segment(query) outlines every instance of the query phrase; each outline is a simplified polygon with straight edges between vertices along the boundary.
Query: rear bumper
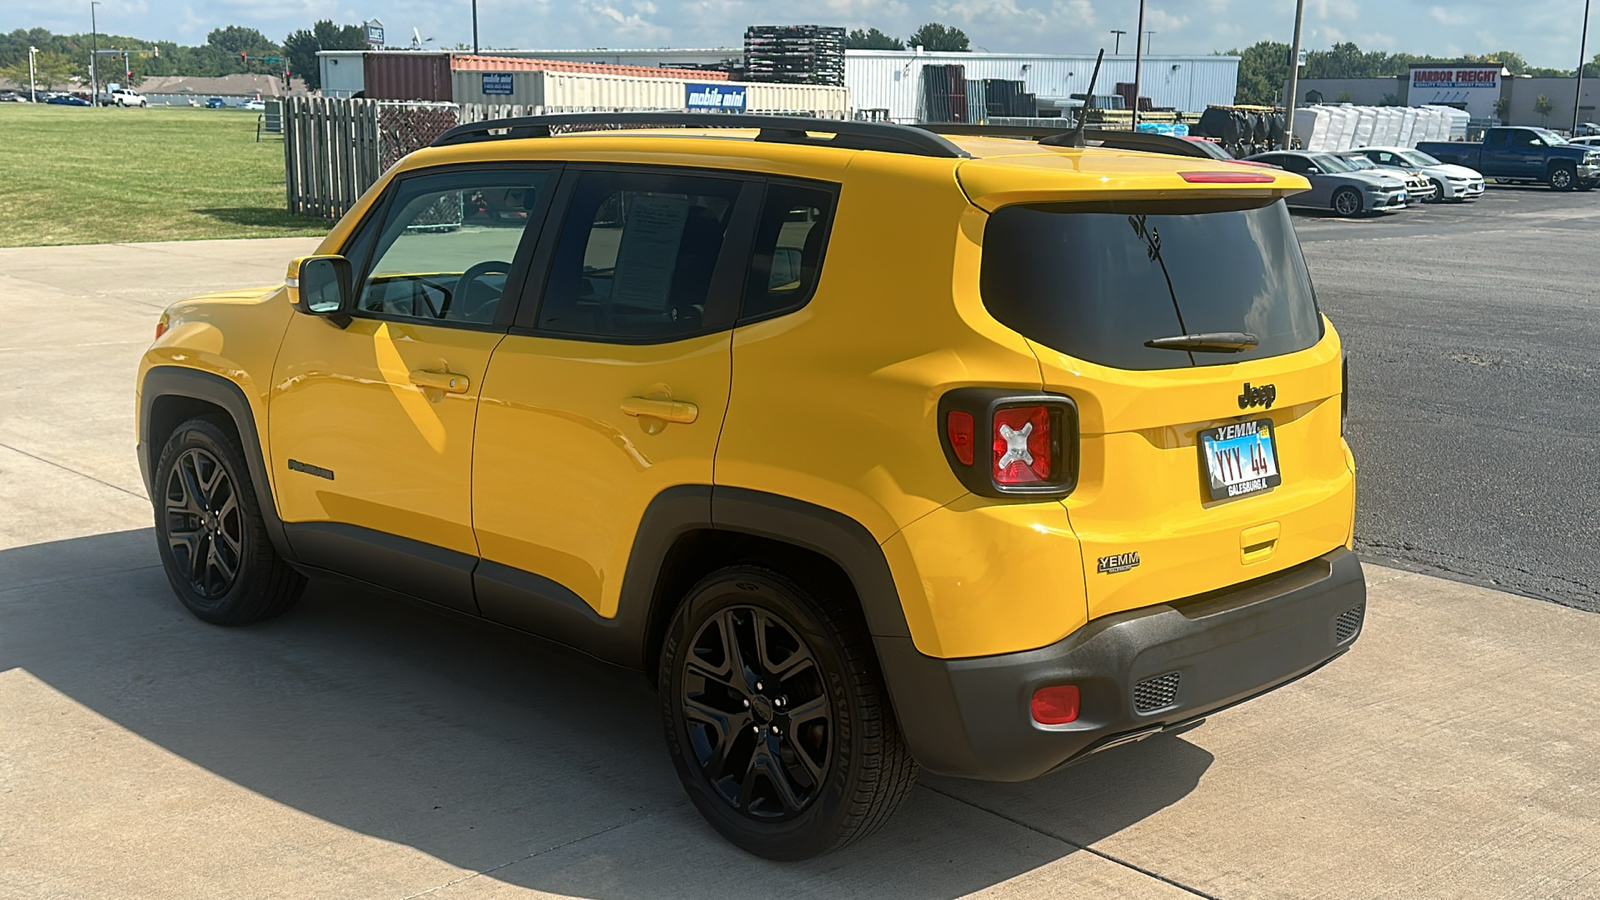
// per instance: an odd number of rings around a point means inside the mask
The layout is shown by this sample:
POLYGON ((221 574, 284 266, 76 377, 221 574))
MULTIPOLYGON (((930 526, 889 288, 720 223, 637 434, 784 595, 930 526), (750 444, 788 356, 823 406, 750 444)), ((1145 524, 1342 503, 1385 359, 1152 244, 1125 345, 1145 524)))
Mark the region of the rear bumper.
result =
POLYGON ((897 715, 912 752, 924 768, 937 773, 985 780, 1014 781, 1027 780, 1106 747, 1176 727, 1294 681, 1343 653, 1358 638, 1364 617, 1365 583, 1357 555, 1343 548, 1273 576, 1224 591, 1104 617, 1052 645, 1027 652, 948 661, 922 655, 906 640, 879 638, 878 651, 892 688, 897 715), (1039 687, 1075 683, 1082 695, 1079 719, 1066 725, 1046 726, 1032 720, 1029 701, 1039 687))

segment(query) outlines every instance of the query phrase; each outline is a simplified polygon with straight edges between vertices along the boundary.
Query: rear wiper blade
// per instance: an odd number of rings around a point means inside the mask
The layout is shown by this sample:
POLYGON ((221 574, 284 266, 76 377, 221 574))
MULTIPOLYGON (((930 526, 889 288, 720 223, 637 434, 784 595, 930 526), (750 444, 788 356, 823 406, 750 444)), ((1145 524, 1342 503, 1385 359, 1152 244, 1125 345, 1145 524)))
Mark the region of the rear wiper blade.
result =
POLYGON ((1157 338, 1146 342, 1145 346, 1158 349, 1205 352, 1239 352, 1254 348, 1260 344, 1256 335, 1242 332, 1210 332, 1157 338))

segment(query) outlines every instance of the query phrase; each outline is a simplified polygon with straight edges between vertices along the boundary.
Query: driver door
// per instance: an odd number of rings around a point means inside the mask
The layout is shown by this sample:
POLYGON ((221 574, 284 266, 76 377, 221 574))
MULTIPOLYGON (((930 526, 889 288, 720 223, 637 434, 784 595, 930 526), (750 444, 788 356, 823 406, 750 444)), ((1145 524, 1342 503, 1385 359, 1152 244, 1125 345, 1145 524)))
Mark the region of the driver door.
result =
POLYGON ((396 182, 343 249, 355 272, 355 310, 344 328, 323 317, 294 315, 282 344, 273 378, 269 435, 280 512, 293 547, 304 562, 475 612, 469 574, 478 554, 471 518, 471 463, 478 399, 490 355, 504 337, 513 311, 500 301, 508 283, 517 284, 533 245, 553 178, 551 170, 485 168, 410 176, 396 182))

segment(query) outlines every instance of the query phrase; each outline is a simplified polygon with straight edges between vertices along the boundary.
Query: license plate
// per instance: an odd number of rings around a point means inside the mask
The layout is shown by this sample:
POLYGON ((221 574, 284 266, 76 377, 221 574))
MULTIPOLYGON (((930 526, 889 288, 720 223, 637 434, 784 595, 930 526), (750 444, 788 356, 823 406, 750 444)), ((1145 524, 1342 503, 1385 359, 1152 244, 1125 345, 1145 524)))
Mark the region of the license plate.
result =
POLYGON ((1203 475, 1207 480, 1211 500, 1227 499, 1266 490, 1282 484, 1271 420, 1260 419, 1200 431, 1199 438, 1203 475))

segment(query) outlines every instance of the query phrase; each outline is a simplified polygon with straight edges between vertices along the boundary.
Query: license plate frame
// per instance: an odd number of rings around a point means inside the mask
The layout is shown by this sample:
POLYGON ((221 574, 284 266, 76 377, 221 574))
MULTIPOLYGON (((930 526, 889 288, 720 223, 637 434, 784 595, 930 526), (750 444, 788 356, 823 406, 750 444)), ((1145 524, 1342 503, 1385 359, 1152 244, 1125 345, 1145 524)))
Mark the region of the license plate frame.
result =
POLYGON ((1272 421, 1266 417, 1202 430, 1198 433, 1197 444, 1201 478, 1211 501, 1234 499, 1265 492, 1282 484, 1282 475, 1278 457, 1276 437, 1272 421))

